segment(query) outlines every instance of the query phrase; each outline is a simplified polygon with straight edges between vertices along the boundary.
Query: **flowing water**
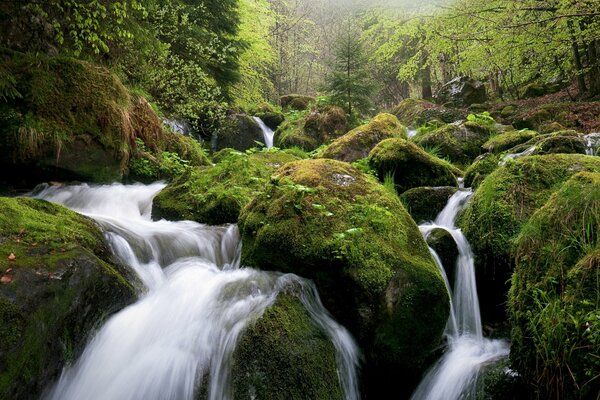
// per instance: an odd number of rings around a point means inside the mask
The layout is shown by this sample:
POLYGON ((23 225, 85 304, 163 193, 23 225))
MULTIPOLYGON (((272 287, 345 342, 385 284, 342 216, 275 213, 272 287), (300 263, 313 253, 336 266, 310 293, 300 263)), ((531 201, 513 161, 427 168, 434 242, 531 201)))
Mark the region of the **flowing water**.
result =
POLYGON ((45 186, 33 193, 36 197, 59 203, 95 219, 101 226, 114 253, 137 273, 142 283, 138 301, 111 317, 90 341, 79 360, 73 365, 64 369, 59 380, 46 397, 51 400, 110 399, 167 399, 180 400, 193 399, 205 377, 209 377, 206 389, 211 400, 231 399, 233 395, 230 384, 231 360, 237 340, 247 323, 258 318, 265 309, 273 304, 279 292, 291 286, 300 292, 300 299, 314 322, 328 335, 337 351, 338 375, 347 399, 359 400, 356 372, 360 353, 348 331, 333 320, 324 308, 312 283, 292 274, 269 272, 239 267, 241 245, 236 225, 209 226, 191 222, 152 221, 150 217, 152 198, 165 184, 157 183, 152 185, 62 186, 45 186))
POLYGON ((272 148, 273 146, 274 135, 274 131, 270 128, 263 122, 261 118, 255 116, 254 119, 258 124, 263 134, 264 139, 266 147, 268 148, 272 148))
POLYGON ((499 163, 500 166, 504 165, 508 160, 512 160, 520 158, 526 156, 531 155, 535 153, 537 149, 535 146, 532 146, 519 153, 510 153, 505 155, 499 163))
MULTIPOLYGON (((448 347, 444 355, 428 372, 412 396, 412 400, 453 400, 474 398, 477 380, 480 368, 509 355, 508 343, 500 340, 490 340, 483 337, 475 277, 474 260, 469 244, 461 231, 455 227, 455 220, 458 214, 464 207, 472 194, 471 190, 459 190, 449 200, 434 222, 420 225, 421 232, 425 237, 435 229, 441 228, 449 232, 456 243, 459 254, 456 263, 454 285, 451 291, 451 314, 446 326, 446 334, 448 347)), ((448 289, 450 286, 444 270, 449 267, 441 265, 440 258, 432 251, 433 256, 443 275, 448 289)))
POLYGON ((586 145, 586 155, 592 155, 590 156, 596 155, 597 150, 600 148, 600 133, 591 133, 586 135, 585 134, 584 138, 586 145))

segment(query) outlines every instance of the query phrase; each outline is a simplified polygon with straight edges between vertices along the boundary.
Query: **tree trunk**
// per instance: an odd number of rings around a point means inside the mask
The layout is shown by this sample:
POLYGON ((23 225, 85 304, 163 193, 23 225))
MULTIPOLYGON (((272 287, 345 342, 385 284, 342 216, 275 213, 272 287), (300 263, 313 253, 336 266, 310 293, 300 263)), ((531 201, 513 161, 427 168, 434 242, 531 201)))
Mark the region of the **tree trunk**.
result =
POLYGON ((587 91, 585 80, 585 75, 584 77, 579 46, 575 34, 573 27, 572 21, 568 21, 568 25, 570 32, 573 57, 574 64, 577 75, 577 80, 578 88, 580 95, 581 95, 587 91))
POLYGON ((592 40, 588 46, 588 50, 589 70, 588 75, 590 95, 595 95, 600 94, 600 67, 598 57, 599 56, 598 49, 599 44, 600 46, 600 41, 596 40, 592 40))

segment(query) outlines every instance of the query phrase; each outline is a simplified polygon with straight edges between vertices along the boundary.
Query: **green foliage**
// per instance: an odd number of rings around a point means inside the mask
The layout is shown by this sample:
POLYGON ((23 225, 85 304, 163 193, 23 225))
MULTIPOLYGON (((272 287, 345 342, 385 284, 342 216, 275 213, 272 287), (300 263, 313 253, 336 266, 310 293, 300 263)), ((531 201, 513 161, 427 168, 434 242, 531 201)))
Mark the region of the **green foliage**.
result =
POLYGON ((495 121, 493 117, 491 117, 490 113, 486 111, 483 112, 478 114, 469 114, 467 117, 467 121, 475 122, 480 123, 486 125, 491 125, 491 126, 495 125, 495 121))

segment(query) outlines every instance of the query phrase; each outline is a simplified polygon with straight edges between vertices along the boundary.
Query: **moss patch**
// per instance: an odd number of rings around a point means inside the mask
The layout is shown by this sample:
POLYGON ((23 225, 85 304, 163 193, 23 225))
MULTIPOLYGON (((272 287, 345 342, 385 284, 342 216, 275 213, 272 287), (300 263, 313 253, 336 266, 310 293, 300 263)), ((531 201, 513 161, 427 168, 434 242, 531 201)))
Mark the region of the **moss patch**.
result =
POLYGON ((483 180, 488 175, 498 168, 499 164, 499 157, 492 153, 486 153, 476 158, 472 164, 466 169, 464 176, 464 183, 465 187, 469 187, 476 189, 483 180))
POLYGON ((396 137, 407 139, 406 133, 407 129, 399 122, 395 116, 386 113, 382 113, 373 118, 369 123, 359 126, 333 142, 317 155, 317 157, 330 158, 351 163, 368 156, 369 152, 380 142, 385 139, 396 137))
POLYGON ((450 197, 457 191, 457 187, 418 187, 406 191, 400 195, 400 198, 406 208, 417 223, 428 221, 433 221, 446 205, 450 197))
POLYGON ((390 112, 398 118, 401 123, 411 127, 417 127, 425 124, 433 120, 441 121, 447 123, 451 123, 465 118, 466 113, 457 109, 446 108, 424 100, 411 98, 402 101, 390 112))
POLYGON ((263 190, 265 185, 273 172, 278 168, 286 163, 297 159, 296 157, 281 151, 273 151, 255 152, 250 155, 233 150, 224 149, 215 156, 220 161, 213 167, 191 170, 181 176, 165 188, 154 198, 152 210, 153 219, 190 220, 211 224, 235 223, 242 207, 263 190))
POLYGON ((369 165, 376 170, 380 180, 384 181, 386 176, 392 176, 399 194, 411 188, 425 186, 457 186, 457 181, 453 172, 455 168, 445 161, 430 155, 414 143, 398 138, 392 138, 380 142, 370 153, 368 159, 369 165))
POLYGON ((525 129, 526 130, 515 131, 511 131, 501 134, 492 137, 481 146, 485 151, 493 153, 499 153, 512 148, 520 144, 528 141, 536 136, 537 132, 525 129))

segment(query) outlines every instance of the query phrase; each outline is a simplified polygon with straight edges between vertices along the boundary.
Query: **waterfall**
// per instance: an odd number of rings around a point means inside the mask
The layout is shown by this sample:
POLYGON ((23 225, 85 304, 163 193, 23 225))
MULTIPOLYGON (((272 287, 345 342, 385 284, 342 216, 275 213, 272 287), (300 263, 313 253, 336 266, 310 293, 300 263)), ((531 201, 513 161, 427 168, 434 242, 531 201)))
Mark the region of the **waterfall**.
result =
POLYGON ((91 339, 80 358, 71 366, 65 367, 58 381, 46 397, 51 400, 106 399, 155 399, 192 400, 207 376, 207 391, 211 400, 232 399, 230 383, 231 357, 238 339, 248 322, 257 319, 276 299, 278 293, 291 286, 299 288, 301 301, 316 325, 324 331, 335 347, 339 379, 348 400, 359 400, 356 372, 359 358, 358 348, 348 331, 333 320, 323 306, 313 284, 295 275, 241 268, 239 264, 241 245, 237 225, 209 226, 191 222, 150 221, 152 198, 165 186, 162 182, 150 185, 62 186, 44 186, 32 193, 36 197, 59 203, 96 220, 102 228, 114 254, 135 271, 143 284, 139 289, 139 300, 112 316, 91 339))
POLYGON ((407 136, 409 139, 414 137, 419 132, 415 129, 408 129, 407 132, 407 136))
MULTIPOLYGON (((446 230, 456 242, 459 254, 455 267, 456 271, 454 286, 450 292, 451 302, 451 313, 445 330, 449 348, 442 357, 428 372, 413 394, 412 400, 453 400, 474 398, 479 370, 484 366, 509 355, 508 343, 500 340, 490 340, 483 337, 482 326, 476 285, 473 255, 468 242, 461 231, 455 227, 455 220, 459 212, 464 208, 472 194, 472 190, 459 190, 449 200, 434 222, 420 225, 420 229, 425 238, 432 230, 440 228, 446 230)), ((450 288, 444 267, 436 253, 432 251, 434 258, 444 277, 448 288, 450 288)))
POLYGON ((592 156, 596 154, 596 149, 600 148, 600 133, 591 133, 586 135, 585 134, 584 138, 586 145, 586 155, 588 155, 592 156))
POLYGON ((263 122, 261 118, 255 116, 254 119, 258 124, 263 134, 264 139, 266 147, 268 148, 272 148, 273 146, 274 135, 274 131, 270 128, 263 122))
POLYGON ((513 160, 526 156, 531 155, 535 153, 537 149, 536 146, 531 146, 529 147, 523 151, 518 153, 510 153, 505 155, 499 163, 500 166, 504 165, 509 160, 513 160))

